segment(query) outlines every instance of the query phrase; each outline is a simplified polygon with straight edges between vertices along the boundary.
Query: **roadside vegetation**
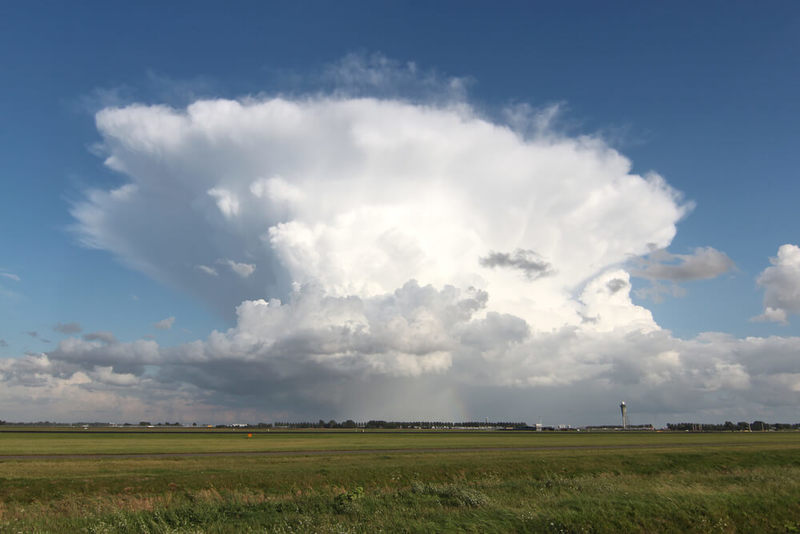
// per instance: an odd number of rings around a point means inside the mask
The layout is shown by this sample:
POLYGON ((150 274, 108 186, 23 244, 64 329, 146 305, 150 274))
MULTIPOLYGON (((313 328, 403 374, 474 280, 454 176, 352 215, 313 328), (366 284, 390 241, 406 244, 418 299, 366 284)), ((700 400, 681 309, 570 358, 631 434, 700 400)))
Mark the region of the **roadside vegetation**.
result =
MULTIPOLYGON (((571 435, 558 437, 570 441, 563 449, 430 451, 434 442, 462 449, 487 446, 486 434, 395 434, 405 448, 427 451, 307 455, 116 458, 112 457, 0 459, 0 532, 186 532, 420 532, 443 531, 490 532, 800 532, 800 433, 726 434, 571 435)), ((307 435, 303 439, 329 438, 328 450, 352 449, 356 436, 340 434, 307 435)), ((371 450, 393 436, 367 434, 371 450)), ((260 436, 220 436, 245 442, 269 441, 260 436)), ((8 454, 5 446, 21 436, 0 435, 1 454, 8 454)), ((50 446, 41 448, 51 454, 64 435, 50 435, 50 446)), ((548 443, 542 436, 527 434, 532 446, 548 443)), ((96 451, 104 446, 91 446, 91 435, 80 435, 88 449, 96 451)), ((326 449, 291 436, 310 450, 326 449)), ((130 443, 127 452, 138 452, 139 441, 130 443)), ((182 439, 190 441, 200 436, 184 435, 182 439)), ((74 448, 62 448, 62 452, 80 452, 74 448)))

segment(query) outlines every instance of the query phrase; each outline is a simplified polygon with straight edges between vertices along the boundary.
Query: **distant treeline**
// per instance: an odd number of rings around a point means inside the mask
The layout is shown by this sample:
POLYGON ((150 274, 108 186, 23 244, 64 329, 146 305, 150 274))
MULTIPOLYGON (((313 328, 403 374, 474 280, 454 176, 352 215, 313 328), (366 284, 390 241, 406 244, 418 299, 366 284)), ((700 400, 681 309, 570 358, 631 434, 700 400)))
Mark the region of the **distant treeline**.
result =
MULTIPOLYGON (((293 422, 221 424, 212 425, 216 428, 246 428, 269 429, 273 428, 294 429, 311 429, 315 428, 336 429, 436 429, 471 428, 512 428, 517 429, 528 428, 525 422, 494 422, 478 421, 456 422, 430 421, 395 421, 373 420, 365 422, 357 422, 350 419, 340 422, 334 420, 311 422, 293 422)), ((198 427, 198 422, 187 425, 177 422, 159 422, 141 421, 136 424, 128 423, 91 422, 61 423, 47 421, 29 422, 16 422, 12 423, 0 420, 0 425, 69 427, 74 426, 103 427, 180 427, 185 426, 198 427)), ((202 424, 201 427, 213 426, 202 424)))
MULTIPOLYGON (((0 425, 24 426, 41 427, 76 427, 80 426, 95 427, 125 427, 148 426, 172 426, 179 427, 186 426, 179 422, 170 423, 166 422, 151 423, 147 421, 142 421, 138 423, 133 423, 87 422, 80 422, 66 423, 45 421, 29 422, 12 422, 0 420, 0 425)), ((193 423, 191 426, 197 426, 197 423, 193 423)))
POLYGON ((602 425, 586 426, 582 428, 589 431, 594 430, 622 430, 627 428, 627 430, 656 430, 652 424, 641 424, 639 425, 628 425, 626 428, 621 425, 602 425))
MULTIPOLYGON (((434 421, 396 421, 370 420, 366 422, 357 422, 350 419, 340 422, 334 420, 311 422, 289 422, 234 424, 218 424, 213 426, 217 428, 286 429, 438 429, 477 429, 481 428, 554 431, 577 430, 577 428, 565 426, 554 427, 546 426, 532 427, 523 422, 498 422, 476 421, 456 422, 434 421)), ((734 422, 728 421, 721 424, 684 422, 667 424, 666 429, 672 431, 757 431, 800 430, 800 423, 771 423, 757 420, 752 422, 734 422)), ((90 422, 60 423, 47 421, 29 422, 11 422, 0 420, 0 425, 52 427, 70 427, 74 426, 97 427, 198 427, 198 422, 187 425, 177 422, 163 422, 153 423, 141 420, 138 424, 126 423, 90 422)), ((597 430, 622 430, 622 425, 589 425, 582 428, 588 431, 597 430)), ((641 425, 628 425, 627 430, 656 430, 650 423, 641 425)), ((201 427, 212 427, 202 423, 201 427)))
POLYGON ((793 430, 800 429, 800 423, 768 423, 756 420, 751 423, 745 422, 740 422, 734 423, 728 420, 722 424, 692 423, 685 422, 679 423, 668 423, 666 429, 676 431, 757 431, 780 430, 793 430))
POLYGON ((341 422, 320 420, 316 422, 274 422, 274 428, 302 429, 307 428, 332 428, 353 429, 357 428, 372 429, 441 429, 464 428, 523 428, 527 427, 526 423, 520 422, 479 422, 475 421, 461 422, 426 421, 395 421, 373 420, 365 422, 356 422, 352 420, 341 422))
MULTIPOLYGON (((104 422, 86 422, 64 423, 47 421, 25 422, 13 422, 0 420, 0 425, 26 426, 47 427, 60 427, 83 426, 94 426, 101 427, 110 426, 112 423, 104 422)), ((127 423, 126 423, 127 426, 133 426, 127 423)))

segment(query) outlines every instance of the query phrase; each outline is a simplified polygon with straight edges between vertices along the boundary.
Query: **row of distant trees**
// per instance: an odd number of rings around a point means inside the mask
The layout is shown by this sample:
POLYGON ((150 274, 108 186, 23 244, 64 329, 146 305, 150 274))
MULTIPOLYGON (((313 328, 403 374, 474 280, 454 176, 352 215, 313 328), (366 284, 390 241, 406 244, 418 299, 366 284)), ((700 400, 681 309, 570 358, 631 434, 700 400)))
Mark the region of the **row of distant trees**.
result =
MULTIPOLYGON (((486 427, 501 428, 527 428, 526 424, 522 422, 480 422, 476 421, 460 422, 426 421, 396 421, 370 420, 366 422, 356 422, 351 419, 340 422, 333 420, 326 421, 321 419, 316 422, 286 422, 247 424, 227 425, 223 424, 215 425, 216 428, 240 427, 265 429, 276 428, 301 429, 323 428, 330 429, 354 429, 358 428, 371 429, 423 429, 446 428, 482 428, 486 427)), ((124 423, 116 426, 130 427, 134 426, 147 427, 183 427, 182 423, 140 421, 137 425, 130 423, 124 423)), ((44 426, 66 426, 62 423, 57 423, 46 421, 41 421, 33 423, 13 423, 17 425, 44 426)), ((75 425, 102 426, 110 426, 105 422, 82 422, 75 425)), ((196 428, 199 424, 194 422, 191 426, 196 428)), ((0 420, 0 426, 7 422, 0 420)))
MULTIPOLYGON (((524 422, 492 422, 478 421, 456 422, 430 421, 396 421, 370 420, 366 422, 356 422, 351 419, 341 422, 333 420, 325 421, 321 419, 316 422, 285 422, 248 424, 244 425, 216 425, 216 428, 226 428, 232 426, 263 429, 279 428, 288 429, 310 429, 315 428, 338 429, 436 429, 469 428, 499 428, 530 429, 524 422)), ((780 430, 800 430, 800 423, 771 423, 757 420, 750 423, 742 421, 735 423, 728 421, 718 424, 684 422, 667 424, 667 429, 673 431, 757 431, 780 430)), ((172 427, 183 427, 182 423, 159 422, 154 424, 148 421, 139 421, 138 426, 172 427)), ((12 423, 16 425, 45 426, 65 426, 62 424, 46 421, 24 423, 12 423)), ((652 425, 632 425, 628 428, 639 429, 652 429, 652 425)), ((75 423, 92 426, 108 426, 109 423, 94 422, 92 423, 75 423)), ((613 427, 596 427, 588 426, 587 430, 613 427)), ((131 423, 123 423, 125 427, 137 426, 131 423)), ((0 425, 11 424, 0 419, 0 425)), ((192 423, 192 427, 197 427, 199 423, 192 423)), ((556 430, 547 426, 545 430, 556 430)))
POLYGON ((488 427, 511 428, 526 428, 526 424, 522 422, 479 422, 475 421, 461 422, 429 421, 396 421, 370 420, 366 422, 357 422, 349 419, 340 423, 334 420, 313 422, 277 422, 273 425, 277 428, 299 429, 306 428, 325 428, 352 429, 356 428, 375 429, 423 429, 446 428, 481 428, 488 427))
MULTIPOLYGON (((130 423, 116 424, 105 422, 80 422, 68 424, 47 421, 27 422, 17 422, 11 423, 0 419, 0 425, 12 424, 16 426, 67 426, 76 425, 101 426, 103 427, 111 425, 128 427, 139 426, 175 426, 179 427, 184 425, 179 422, 169 423, 171 422, 164 422, 152 423, 148 421, 141 421, 137 424, 130 423)), ((197 423, 193 423, 192 426, 197 426, 197 423)))
POLYGON ((783 430, 800 429, 800 423, 769 423, 757 420, 750 423, 742 421, 735 423, 726 420, 723 424, 705 424, 683 422, 681 423, 667 423, 667 429, 677 431, 759 431, 776 430, 783 430))
MULTIPOLYGON (((137 426, 183 426, 182 423, 178 422, 173 423, 165 422, 162 423, 160 422, 154 424, 150 422, 146 421, 140 421, 137 426)), ((129 423, 125 423, 121 426, 134 426, 129 423)), ((193 426, 197 426, 197 423, 193 423, 193 426)))

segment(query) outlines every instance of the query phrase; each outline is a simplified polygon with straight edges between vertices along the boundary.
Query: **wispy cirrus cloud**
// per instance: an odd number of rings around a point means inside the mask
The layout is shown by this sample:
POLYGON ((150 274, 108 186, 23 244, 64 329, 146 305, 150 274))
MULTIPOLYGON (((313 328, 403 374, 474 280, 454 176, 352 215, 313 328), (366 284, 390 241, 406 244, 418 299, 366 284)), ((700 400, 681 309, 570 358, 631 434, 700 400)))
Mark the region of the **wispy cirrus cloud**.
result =
POLYGON ((212 267, 211 267, 204 265, 196 265, 195 267, 202 272, 210 276, 218 276, 218 274, 217 270, 212 267))

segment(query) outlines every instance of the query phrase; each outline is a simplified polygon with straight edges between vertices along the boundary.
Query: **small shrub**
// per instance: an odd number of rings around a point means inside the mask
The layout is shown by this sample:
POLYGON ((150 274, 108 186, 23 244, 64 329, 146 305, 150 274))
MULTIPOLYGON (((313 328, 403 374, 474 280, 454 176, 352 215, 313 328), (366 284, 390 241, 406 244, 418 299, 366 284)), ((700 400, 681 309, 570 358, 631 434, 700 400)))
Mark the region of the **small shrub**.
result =
POLYGON ((360 511, 360 505, 359 501, 364 498, 364 491, 363 487, 358 486, 351 491, 340 494, 335 499, 334 504, 334 508, 337 513, 354 513, 360 511))
POLYGON ((412 493, 423 495, 429 495, 438 497, 444 504, 455 506, 478 507, 488 502, 488 497, 483 493, 473 488, 460 484, 444 484, 416 482, 412 484, 412 493))

